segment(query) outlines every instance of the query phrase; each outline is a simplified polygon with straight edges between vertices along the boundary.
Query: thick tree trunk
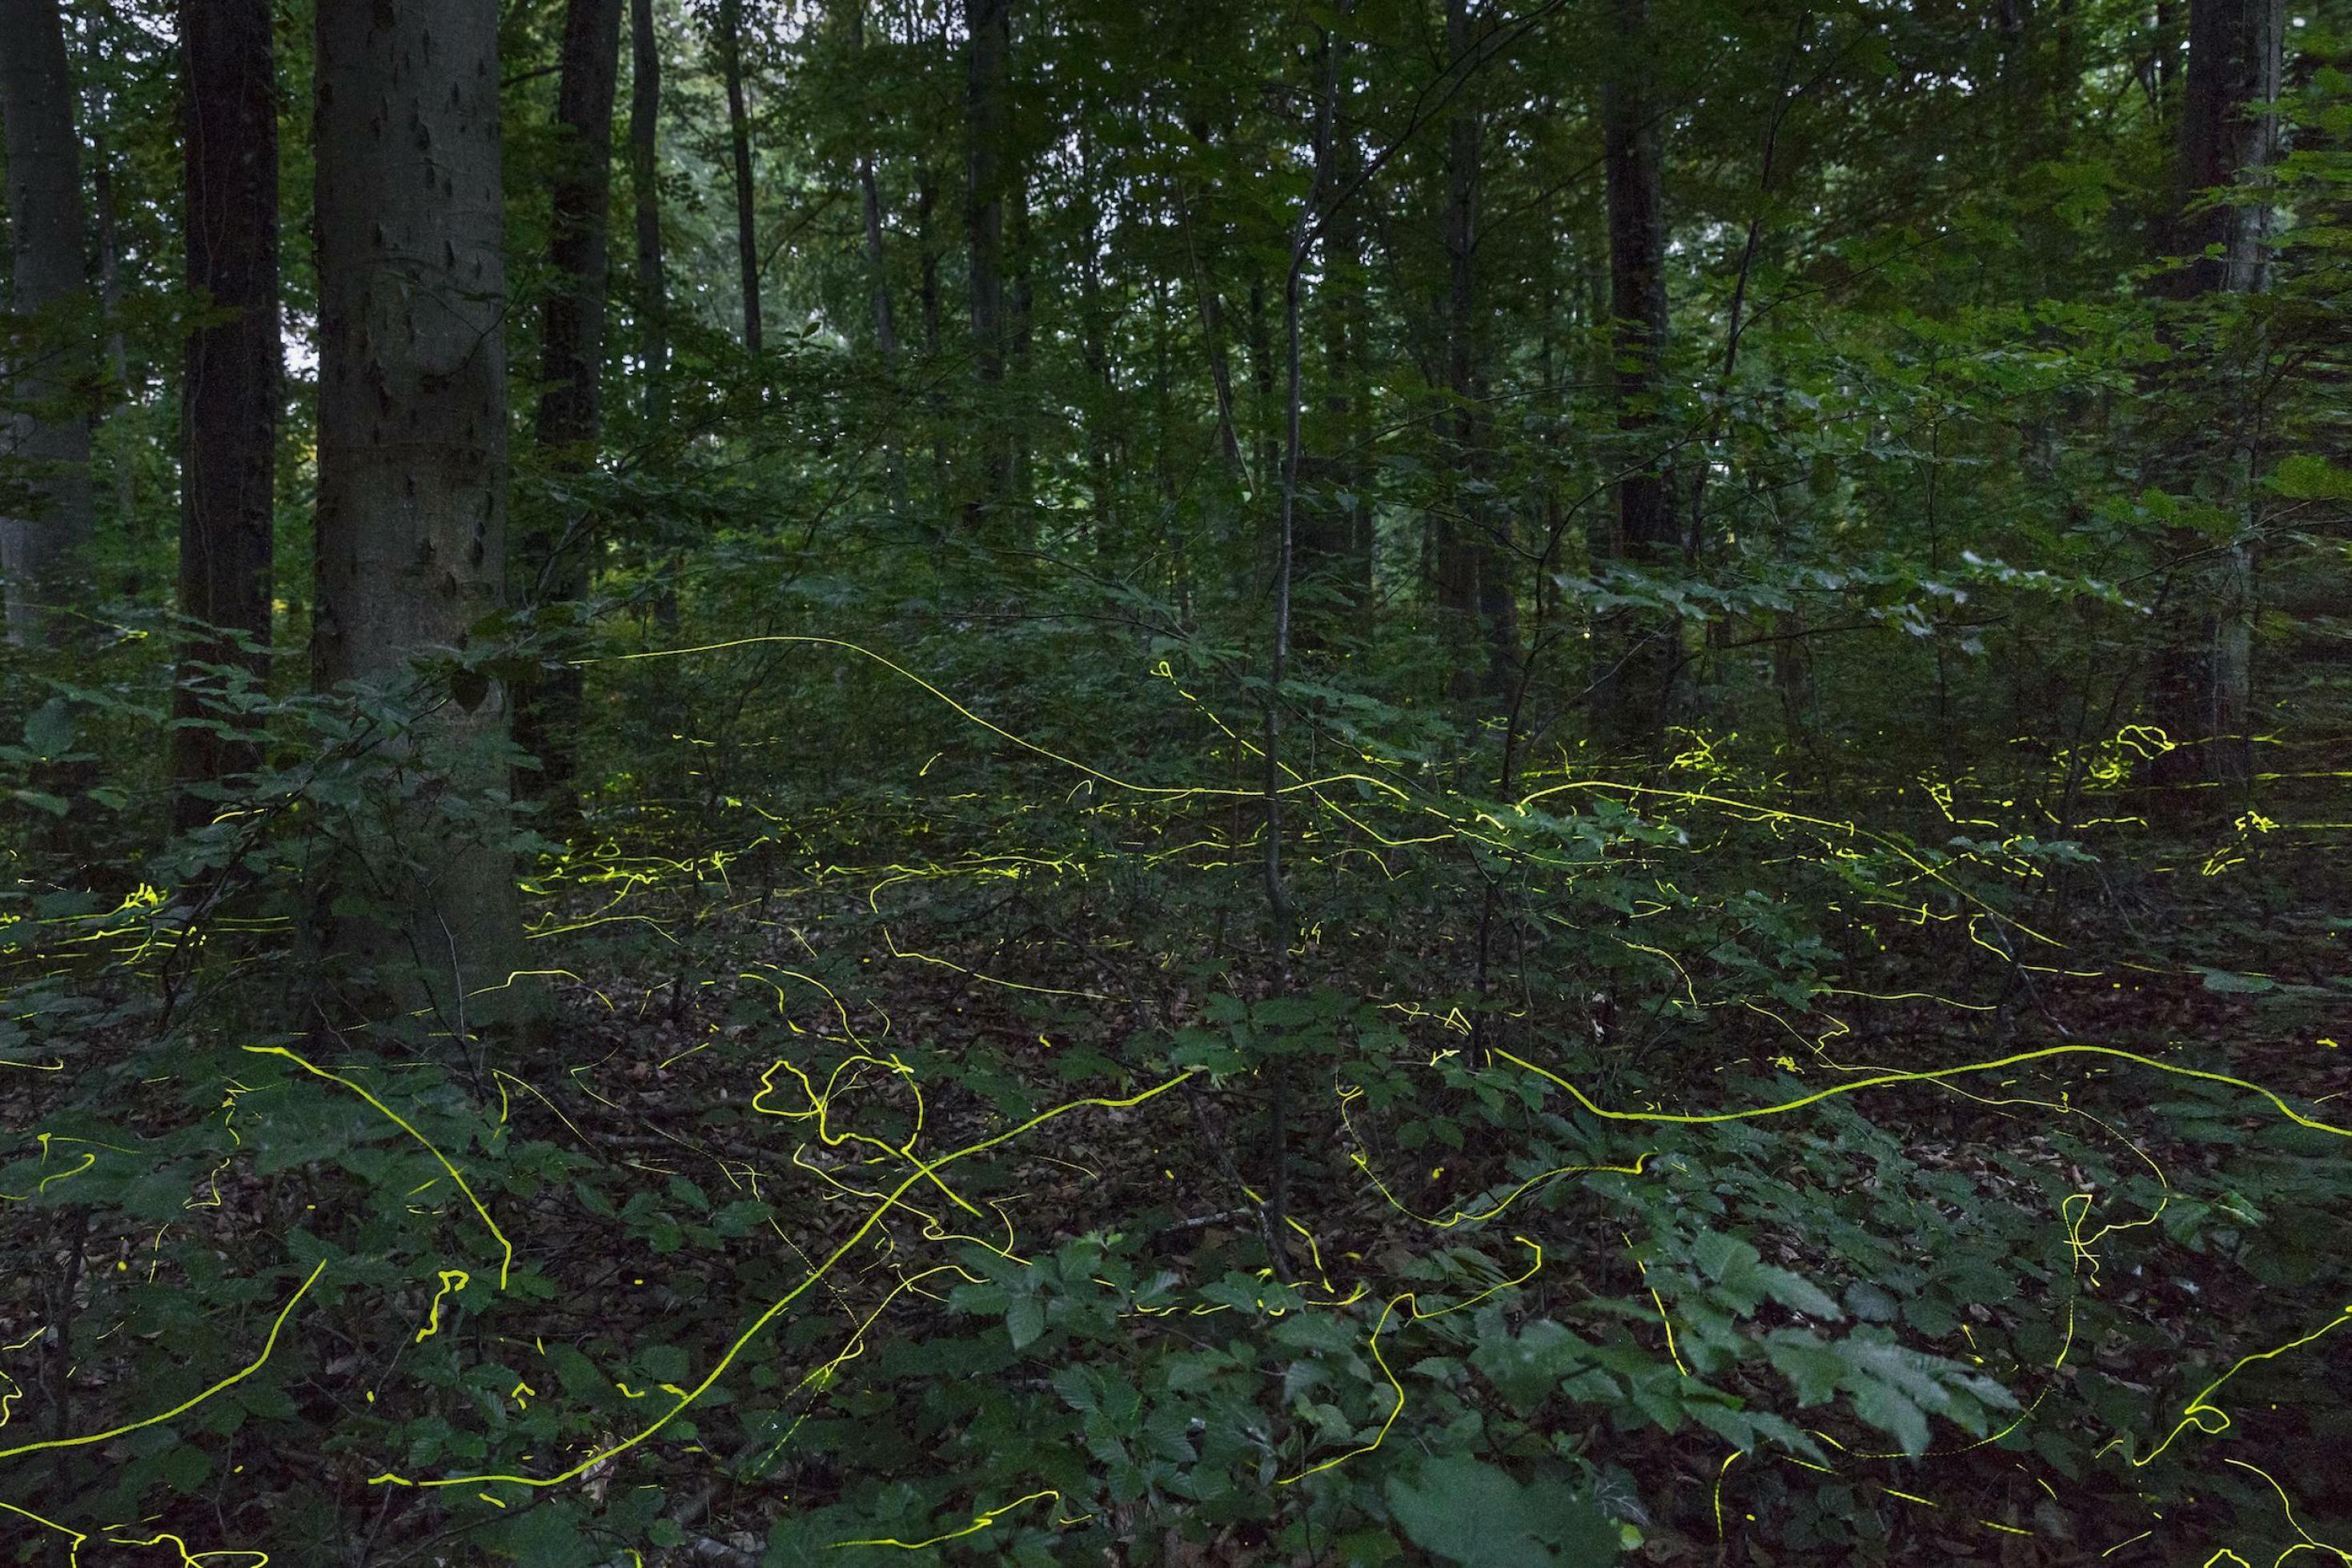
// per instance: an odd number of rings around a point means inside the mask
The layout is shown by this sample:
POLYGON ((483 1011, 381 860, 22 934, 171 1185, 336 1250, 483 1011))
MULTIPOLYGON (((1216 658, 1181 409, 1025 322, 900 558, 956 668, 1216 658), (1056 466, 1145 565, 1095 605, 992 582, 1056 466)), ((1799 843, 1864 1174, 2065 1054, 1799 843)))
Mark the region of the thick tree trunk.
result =
POLYGON ((51 0, 6 0, 0 4, 0 118, 5 118, 7 211, 14 241, 12 308, 23 316, 43 318, 43 350, 37 361, 12 368, 6 454, 12 472, 0 488, 0 572, 5 575, 7 635, 24 646, 63 636, 73 622, 61 612, 85 593, 92 511, 88 383, 92 374, 79 146, 74 125, 74 98, 59 10, 51 0))
POLYGON ((737 241, 745 346, 755 355, 762 350, 760 261, 757 246, 751 147, 743 84, 740 0, 721 0, 719 8, 719 61, 727 98, 736 215, 737 241))
POLYGON ((2215 291, 2258 292, 2264 287, 2273 210, 2266 202, 2209 202, 2207 196, 2267 169, 2277 154, 2276 116, 2251 106, 2275 99, 2281 84, 2284 27, 2283 0, 2193 0, 2189 9, 2189 55, 2174 166, 2174 251, 2195 257, 2179 281, 2184 296, 2215 291), (2218 246, 2219 256, 2201 254, 2218 246))
MULTIPOLYGON (((2177 298, 2259 292, 2266 287, 2273 210, 2266 201, 2213 200, 2215 193, 2259 175, 2278 157, 2277 118, 2261 106, 2276 99, 2282 83, 2284 11, 2281 0, 2192 0, 2189 13, 2189 52, 2178 127, 2171 250, 2193 258, 2167 282, 2177 298)), ((2192 567, 2175 579, 2176 617, 2150 678, 2152 716, 2177 745, 2155 759, 2149 774, 2159 784, 2217 783, 2232 808, 2252 777, 2252 637, 2256 601, 2253 547, 2242 538, 2210 566, 2192 567)), ((2223 381, 2242 383, 2227 395, 2226 444, 2193 440, 2195 461, 2221 466, 2225 475, 2224 503, 2235 509, 2249 506, 2256 452, 2252 392, 2231 365, 2210 366, 2223 381)), ((2179 529, 2167 541, 2174 554, 2198 558, 2210 546, 2209 538, 2179 529)))
POLYGON ((188 787, 221 783, 257 766, 259 749, 197 725, 223 682, 203 665, 244 668, 258 680, 266 676, 273 598, 274 462, 281 402, 277 107, 271 0, 179 0, 178 23, 184 68, 184 245, 189 291, 204 302, 208 317, 187 339, 182 410, 181 529, 177 607, 191 624, 174 692, 174 825, 184 830, 209 820, 215 806, 188 787))
MULTIPOLYGON (((475 624, 500 605, 506 564, 508 450, 499 85, 496 11, 473 0, 320 0, 317 12, 316 192, 320 346, 314 678, 323 690, 352 681, 403 694, 416 690, 409 662, 436 647, 463 646, 475 624)), ((390 904, 327 932, 329 946, 374 968, 376 984, 404 1007, 430 1007, 449 1030, 534 1008, 534 994, 510 982, 520 962, 519 901, 500 800, 508 713, 503 691, 456 682, 450 699, 428 706, 406 735, 387 737, 402 763, 431 768, 436 785, 393 802, 352 848, 369 863, 346 882, 390 904)))
MULTIPOLYGON (((552 281, 542 328, 542 377, 533 434, 554 472, 579 472, 593 465, 602 426, 600 388, 606 310, 612 122, 616 83, 621 0, 568 0, 557 110, 562 142, 553 189, 549 259, 552 281)), ((516 694, 516 742, 541 760, 536 780, 521 779, 543 801, 550 835, 563 838, 579 827, 578 765, 583 674, 568 663, 548 672, 541 684, 516 694)), ((596 520, 572 508, 545 515, 519 550, 527 601, 541 603, 579 601, 590 591, 596 520)))
MULTIPOLYGON (((1643 89, 1649 26, 1648 0, 1615 0, 1615 65, 1605 91, 1603 122, 1615 397, 1620 432, 1627 438, 1622 456, 1615 530, 1600 553, 1640 569, 1663 569, 1674 560, 1676 532, 1666 485, 1660 402, 1667 324, 1662 179, 1662 137, 1657 110, 1643 89)), ((1620 742, 1642 742, 1656 736, 1670 717, 1680 634, 1673 619, 1657 613, 1627 616, 1627 624, 1599 651, 1602 661, 1592 689, 1596 727, 1620 742)))

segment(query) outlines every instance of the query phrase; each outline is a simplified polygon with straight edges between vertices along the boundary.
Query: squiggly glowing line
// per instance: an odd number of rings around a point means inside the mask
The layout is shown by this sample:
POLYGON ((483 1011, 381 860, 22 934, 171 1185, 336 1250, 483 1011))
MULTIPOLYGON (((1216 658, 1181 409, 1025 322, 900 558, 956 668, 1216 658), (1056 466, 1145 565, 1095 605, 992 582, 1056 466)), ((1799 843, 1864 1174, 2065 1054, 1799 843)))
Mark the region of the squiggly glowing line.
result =
POLYGON ((2094 1055, 2123 1060, 2166 1073, 2222 1084, 2260 1095, 2298 1126, 2352 1139, 2352 1130, 2302 1115, 2272 1090, 2230 1075, 2179 1066, 2116 1048, 2085 1044, 2069 1044, 2038 1049, 1999 1058, 1917 1071, 1889 1072, 1835 1085, 1790 1101, 1720 1113, 1687 1113, 1613 1111, 1599 1105, 1566 1079, 1498 1047, 1492 1053, 1500 1060, 1507 1060, 1564 1089, 1587 1113, 1610 1121, 1680 1125, 1715 1124, 1789 1113, 1824 1101, 1873 1088, 1909 1082, 1936 1082, 1952 1077, 1994 1071, 2029 1061, 2074 1055, 2094 1055))
POLYGON ((1389 1382, 1395 1402, 1371 1441, 1287 1477, 1277 1478, 1276 1485, 1291 1485, 1381 1448, 1407 1403, 1404 1389, 1381 1352, 1380 1338, 1399 1306, 1404 1306, 1416 1322, 1463 1310, 1531 1279, 1543 1267, 1542 1247, 1522 1236, 1512 1239, 1533 1251, 1534 1260, 1525 1275, 1501 1281, 1471 1297, 1426 1313, 1420 1311, 1417 1292, 1404 1292, 1387 1301, 1367 1345, 1383 1377, 1389 1382))
POLYGON ((42 1440, 0 1449, 0 1461, 37 1452, 82 1447, 109 1441, 132 1432, 170 1421, 250 1376, 266 1364, 289 1317, 328 1266, 322 1259, 276 1315, 259 1354, 252 1362, 171 1408, 124 1425, 86 1436, 42 1440))
POLYGON ((889 1538, 844 1540, 829 1543, 835 1549, 852 1547, 876 1547, 914 1551, 923 1550, 977 1533, 991 1527, 1003 1515, 1040 1498, 1061 1499, 1059 1490, 1047 1489, 1027 1494, 993 1509, 977 1514, 966 1527, 919 1542, 909 1542, 889 1538))
POLYGON ((1197 1070, 1189 1070, 1137 1094, 1121 1098, 1088 1097, 1046 1110, 1001 1133, 947 1154, 906 1176, 826 1258, 789 1291, 761 1312, 738 1334, 699 1383, 686 1390, 667 1410, 631 1436, 596 1449, 579 1462, 552 1476, 542 1478, 499 1472, 415 1479, 388 1471, 370 1479, 370 1483, 427 1489, 505 1483, 540 1490, 569 1483, 596 1464, 642 1445, 694 1404, 713 1386, 766 1326, 823 1279, 870 1233, 907 1191, 938 1169, 1013 1141, 1036 1126, 1084 1108, 1128 1109, 1146 1103, 1192 1078, 1197 1070))
POLYGON ((282 1057, 311 1074, 341 1086, 360 1096, 429 1152, 445 1169, 496 1240, 501 1251, 499 1290, 506 1290, 514 1248, 457 1167, 443 1152, 404 1118, 360 1083, 318 1066, 286 1047, 250 1045, 241 1048, 250 1053, 282 1057))
POLYGON ((2210 1403, 2210 1396, 2246 1366, 2276 1357, 2315 1341, 2352 1321, 2352 1305, 2347 1305, 2342 1312, 2311 1332, 2270 1350, 2247 1354, 2190 1399, 2183 1410, 2180 1418, 2157 1447, 2145 1456, 2134 1457, 2125 1437, 2117 1437, 2098 1450, 2102 1454, 2118 1447, 2125 1448, 2126 1458, 2136 1469, 2143 1468, 2159 1457, 2185 1431, 2193 1427, 2205 1436, 2220 1436, 2232 1425, 2227 1413, 2210 1403))

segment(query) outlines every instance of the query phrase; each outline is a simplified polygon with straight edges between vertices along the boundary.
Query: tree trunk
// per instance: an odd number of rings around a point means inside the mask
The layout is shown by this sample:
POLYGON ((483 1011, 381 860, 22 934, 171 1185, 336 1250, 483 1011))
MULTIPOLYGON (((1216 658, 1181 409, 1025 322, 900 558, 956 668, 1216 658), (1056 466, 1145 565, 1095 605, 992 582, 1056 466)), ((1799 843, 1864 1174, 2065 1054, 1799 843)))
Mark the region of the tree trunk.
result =
MULTIPOLYGON (((2189 53, 2178 128, 2171 249, 2194 259, 2166 281, 2176 298, 2257 293, 2266 287, 2273 209, 2266 201, 2212 201, 2212 193, 2261 174, 2278 155, 2277 120, 2261 106, 2277 99, 2282 80, 2284 13, 2280 0, 2192 0, 2189 14, 2189 53)), ((2152 716, 2176 744, 2151 764, 2150 777, 2162 786, 2220 783, 2231 808, 2252 779, 2252 633, 2256 604, 2252 546, 2243 536, 2210 565, 2179 574, 2171 592, 2180 606, 2150 679, 2152 716)), ((2196 461, 2219 465, 2225 475, 2223 504, 2238 509, 2251 505, 2258 420, 2254 390, 2234 365, 2211 364, 2224 388, 2226 448, 2201 433, 2189 441, 2196 461)), ((2199 557, 2211 541, 2191 530, 2174 530, 2166 545, 2176 556, 2199 557)))
POLYGON ((1120 392, 1114 370, 1109 337, 1111 308, 1100 263, 1101 245, 1109 227, 1101 167, 1083 132, 1076 139, 1078 189, 1084 193, 1084 223, 1078 267, 1078 338, 1090 405, 1083 415, 1088 474, 1088 541, 1097 560, 1114 560, 1118 543, 1117 497, 1119 491, 1116 431, 1123 426, 1120 392))
MULTIPOLYGON (((1457 484, 1439 526, 1436 564, 1440 610, 1455 644, 1449 690, 1455 699, 1494 702, 1507 695, 1515 674, 1517 636, 1515 591, 1509 576, 1506 513, 1496 505, 1485 481, 1485 332, 1475 270, 1483 127, 1465 94, 1448 126, 1447 200, 1444 213, 1444 244, 1449 264, 1445 329, 1446 437, 1457 484)), ((1465 75, 1475 68, 1467 0, 1447 0, 1447 40, 1454 70, 1465 75)))
POLYGON ((939 282, 940 253, 933 237, 932 216, 938 201, 937 179, 927 164, 919 178, 916 206, 919 254, 919 304, 925 357, 935 361, 941 349, 941 301, 939 282))
MULTIPOLYGON (((661 60, 651 0, 629 0, 632 54, 632 98, 628 128, 635 246, 635 301, 643 418, 649 433, 658 432, 667 423, 669 348, 667 303, 659 186, 658 131, 661 98, 661 60)), ((676 559, 673 555, 658 576, 653 603, 655 621, 666 633, 675 634, 679 624, 676 559)))
POLYGON ((659 425, 667 413, 666 385, 669 354, 658 172, 658 128, 661 68, 651 0, 630 0, 633 87, 628 131, 635 224, 638 329, 645 404, 648 423, 659 425))
MULTIPOLYGON (((122 256, 119 226, 120 193, 113 176, 114 156, 100 138, 92 146, 100 316, 105 325, 105 365, 108 376, 107 400, 111 407, 135 401, 121 309, 122 295, 122 256)), ((136 467, 130 452, 117 450, 112 466, 115 518, 127 541, 134 523, 137 496, 136 467)), ((138 598, 142 587, 135 569, 126 574, 122 589, 125 598, 138 598)))
MULTIPOLYGON (((884 251, 882 209, 872 148, 861 144, 857 156, 857 174, 860 189, 866 258, 871 279, 872 306, 877 349, 886 368, 896 366, 898 341, 884 251)), ((852 50, 862 55, 865 47, 864 0, 849 0, 849 21, 852 50)))
POLYGON ((2276 116, 2248 106, 2275 99, 2281 84, 2284 19, 2282 0, 2193 0, 2189 9, 2189 47, 2174 167, 2172 245, 2177 253, 2195 256, 2179 279, 2180 293, 2189 297, 2213 291, 2259 292, 2265 285, 2273 209, 2266 202, 2209 204, 2200 199, 2267 169, 2277 154, 2276 116), (2215 246, 2221 254, 2207 257, 2200 253, 2215 246))
POLYGON ((2159 131, 2175 130, 2176 86, 2179 71, 2179 0, 2156 0, 2152 18, 2154 36, 2151 68, 2155 89, 2157 119, 2159 131))
MULTIPOLYGON (((557 110, 561 143, 553 187, 549 258, 551 281, 542 329, 542 376, 533 434, 552 471, 577 473, 593 466, 602 427, 600 389, 606 309, 612 123, 616 83, 621 0, 568 0, 557 110)), ((578 757, 583 685, 579 666, 566 663, 547 671, 541 683, 516 693, 515 734, 518 744, 541 760, 535 782, 527 772, 518 778, 543 801, 549 835, 564 839, 579 827, 578 757)), ((591 591, 595 519, 576 509, 544 515, 520 549, 526 602, 576 602, 591 591)))
POLYGON ((1365 387, 1362 337, 1366 305, 1360 193, 1354 190, 1362 165, 1348 114, 1350 41, 1334 37, 1335 130, 1331 152, 1331 190, 1327 193, 1321 245, 1322 399, 1319 420, 1307 430, 1298 465, 1294 570, 1303 589, 1293 612, 1293 647, 1303 653, 1319 653, 1339 636, 1367 632, 1362 618, 1371 602, 1371 517, 1363 463, 1365 387))
POLYGON ((178 23, 184 68, 184 237, 187 285, 208 316, 187 338, 182 411, 181 529, 177 607, 191 627, 182 649, 173 705, 174 824, 184 831, 211 819, 215 805, 188 788, 221 783, 258 765, 258 747, 191 723, 202 717, 236 717, 209 711, 224 683, 202 665, 243 668, 258 682, 266 677, 272 622, 275 455, 281 402, 277 107, 271 0, 179 0, 178 23))
POLYGON ((967 215, 970 312, 981 401, 981 469, 976 493, 965 503, 974 520, 993 518, 1015 491, 1015 446, 1004 419, 1001 392, 1009 348, 1003 268, 1005 182, 1010 127, 1009 82, 1010 0, 963 0, 966 31, 967 215))
MULTIPOLYGON (((1660 403, 1667 322, 1659 112, 1643 89, 1649 25, 1647 0, 1615 0, 1615 63, 1604 93, 1603 136, 1609 237, 1613 382, 1619 427, 1626 439, 1620 462, 1615 533, 1600 553, 1638 569, 1654 571, 1672 563, 1676 533, 1665 481, 1660 403)), ((1622 743, 1643 743, 1658 735, 1670 716, 1680 631, 1671 616, 1639 612, 1600 652, 1601 662, 1592 690, 1596 727, 1622 743)))
POLYGON ((7 209, 14 243, 12 308, 20 315, 45 318, 38 361, 15 368, 11 391, 18 410, 8 420, 6 451, 16 473, 0 496, 0 573, 5 573, 7 636, 19 646, 60 639, 73 622, 59 613, 85 593, 92 511, 88 383, 92 374, 79 151, 62 17, 52 0, 7 0, 0 5, 0 118, 5 118, 7 209))
MULTIPOLYGON (((500 605, 506 563, 508 382, 497 15, 476 0, 320 0, 317 10, 315 131, 320 343, 315 679, 322 690, 351 681, 413 696, 410 660, 438 647, 463 646, 476 623, 500 605)), ((428 1007, 461 1038, 470 1023, 535 1009, 533 995, 512 984, 521 950, 517 886, 502 810, 507 706, 499 686, 454 682, 449 700, 429 703, 412 727, 385 743, 400 765, 431 768, 432 787, 405 794, 358 831, 366 874, 345 879, 389 904, 327 931, 327 946, 373 969, 375 984, 405 1008, 428 1007)))
POLYGON ((1008 0, 963 0, 967 39, 967 214, 970 310, 979 378, 984 388, 1002 382, 1006 353, 1003 275, 1003 166, 1008 114, 1006 100, 1010 26, 1008 0))
POLYGON ((755 355, 762 350, 760 262, 757 247, 751 151, 742 76, 740 0, 720 0, 719 8, 719 61, 727 97, 735 202, 740 291, 746 348, 755 355))

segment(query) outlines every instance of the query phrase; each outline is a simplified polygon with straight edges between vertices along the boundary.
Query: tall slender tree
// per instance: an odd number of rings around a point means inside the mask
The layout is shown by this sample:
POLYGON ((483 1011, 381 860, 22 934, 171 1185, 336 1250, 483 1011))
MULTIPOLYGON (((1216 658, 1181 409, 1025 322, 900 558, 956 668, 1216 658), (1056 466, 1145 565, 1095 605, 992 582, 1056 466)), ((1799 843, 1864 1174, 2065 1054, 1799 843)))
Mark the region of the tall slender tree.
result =
MULTIPOLYGON (((1666 484, 1661 406, 1667 325, 1661 111, 1646 88, 1651 28, 1648 0, 1613 0, 1611 71, 1604 88, 1603 122, 1613 382, 1618 426, 1624 437, 1613 531, 1599 553, 1638 568, 1657 568, 1672 559, 1676 532, 1666 484)), ((1667 615, 1646 613, 1629 616, 1618 635, 1600 643, 1592 706, 1600 728, 1620 742, 1636 742, 1658 733, 1669 716, 1679 654, 1677 626, 1667 615)))
POLYGON ((669 349, 659 177, 660 51, 651 0, 630 0, 632 57, 632 95, 628 130, 635 252, 636 325, 645 411, 649 423, 658 424, 665 415, 669 349))
POLYGON ((1293 612, 1293 645, 1300 653, 1316 653, 1341 629, 1364 630, 1360 620, 1371 602, 1374 537, 1365 459, 1369 386, 1365 370, 1364 194, 1358 187, 1363 162, 1352 115, 1353 40, 1334 36, 1331 78, 1334 98, 1329 182, 1322 221, 1320 306, 1322 393, 1319 417, 1309 429, 1299 462, 1295 570, 1305 592, 1293 612))
POLYGON ((518 892, 501 813, 508 707, 498 684, 451 681, 446 700, 417 701, 416 658, 466 643, 474 625, 502 603, 507 549, 508 420, 499 80, 496 12, 471 0, 319 0, 316 26, 316 187, 320 367, 314 677, 323 690, 352 681, 391 691, 421 716, 391 743, 429 768, 436 785, 405 797, 353 847, 385 907, 330 930, 331 944, 372 964, 387 992, 410 1007, 431 1007, 448 1029, 530 1007, 532 994, 509 984, 521 957, 518 892))
POLYGON ((70 619, 61 613, 85 589, 92 517, 89 385, 92 363, 80 149, 62 15, 56 0, 11 0, 0 5, 0 119, 5 119, 7 207, 13 236, 13 309, 41 323, 41 348, 10 369, 6 454, 16 471, 0 489, 0 573, 5 573, 7 635, 21 646, 64 635, 70 619))
POLYGON ((257 679, 266 674, 274 587, 274 473, 281 395, 278 243, 278 99, 271 0, 180 0, 178 20, 183 62, 184 229, 188 287, 205 312, 186 340, 182 399, 179 609, 191 624, 174 698, 175 821, 184 829, 205 819, 212 804, 187 787, 216 783, 253 768, 258 750, 200 721, 219 681, 205 667, 243 668, 257 679))
POLYGON ((731 169, 733 183, 740 284, 745 347, 756 355, 763 347, 760 257, 757 240, 754 177, 744 78, 742 0, 719 0, 718 10, 718 56, 727 100, 731 169))
MULTIPOLYGON (((1484 469, 1486 323, 1476 273, 1484 128, 1475 96, 1461 87, 1447 125, 1446 193, 1442 217, 1448 277, 1444 315, 1446 446, 1456 485, 1442 518, 1436 564, 1439 603, 1458 639, 1451 681, 1453 696, 1494 701, 1507 692, 1517 661, 1516 595, 1508 570, 1507 517, 1496 504, 1484 469)), ((1466 82, 1481 64, 1482 40, 1475 36, 1468 0, 1446 0, 1446 31, 1450 68, 1466 82)))
MULTIPOLYGON (((861 138, 856 158, 866 262, 871 277, 871 296, 877 346, 886 368, 895 364, 898 352, 898 337, 884 253, 883 210, 872 145, 861 138)), ((864 0, 848 0, 848 23, 852 55, 862 57, 866 45, 864 0)))
POLYGON ((1011 47, 1010 0, 962 0, 966 34, 967 234, 970 318, 980 393, 984 402, 977 492, 966 504, 974 514, 991 520, 1015 492, 1016 447, 998 406, 1011 345, 1004 275, 1005 205, 1010 132, 1009 68, 1011 47))
MULTIPOLYGON (((616 83, 621 0, 568 0, 557 110, 561 142, 553 189, 549 262, 551 282, 541 334, 542 379, 535 422, 535 438, 554 472, 580 472, 593 465, 602 429, 601 387, 608 268, 612 120, 616 83)), ((541 764, 535 785, 551 832, 569 836, 578 820, 577 765, 583 674, 579 666, 566 662, 547 672, 541 684, 517 693, 515 737, 541 764)), ((534 602, 572 602, 587 596, 597 520, 577 505, 544 513, 520 544, 524 594, 534 602)))

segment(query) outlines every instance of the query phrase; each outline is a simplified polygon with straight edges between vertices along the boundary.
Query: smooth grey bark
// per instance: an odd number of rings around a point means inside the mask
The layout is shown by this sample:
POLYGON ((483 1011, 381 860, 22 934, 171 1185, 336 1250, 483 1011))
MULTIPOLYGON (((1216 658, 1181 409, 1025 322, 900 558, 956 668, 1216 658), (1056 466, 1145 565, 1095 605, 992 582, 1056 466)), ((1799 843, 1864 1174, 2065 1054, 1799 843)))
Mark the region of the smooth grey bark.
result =
POLYGON ((183 63, 184 223, 187 285, 207 314, 185 341, 181 432, 181 510, 178 608, 191 627, 181 648, 173 706, 174 821, 183 831, 208 820, 215 807, 188 787, 221 783, 258 765, 258 747, 197 724, 222 684, 200 665, 243 668, 257 681, 267 677, 274 581, 274 474, 282 392, 279 301, 278 112, 271 0, 179 0, 178 25, 183 63))
POLYGON ((752 158, 743 80, 740 0, 720 0, 718 17, 719 62, 727 98, 735 206, 740 282, 745 346, 755 355, 761 351, 763 343, 759 253, 757 246, 752 158))
POLYGON ((0 573, 5 576, 5 618, 9 642, 24 646, 58 639, 71 623, 64 611, 85 591, 92 515, 89 385, 92 371, 80 150, 74 124, 75 101, 59 7, 50 0, 0 0, 0 119, 5 119, 7 206, 13 238, 13 309, 20 315, 47 318, 38 358, 10 368, 6 453, 12 469, 0 520, 0 573))
MULTIPOLYGON (((556 120, 562 138, 553 187, 549 259, 551 282, 541 333, 542 372, 533 434, 553 472, 582 472, 593 466, 602 429, 601 382, 608 277, 611 144, 617 70, 621 0, 568 0, 556 120)), ((540 759, 537 776, 518 775, 542 802, 550 834, 567 837, 579 825, 578 753, 583 685, 582 670, 568 664, 547 672, 539 685, 516 694, 516 742, 540 759)), ((563 515, 547 514, 520 543, 525 592, 530 602, 578 601, 590 591, 595 519, 576 508, 563 515)))
MULTIPOLYGON (((315 54, 320 372, 314 679, 323 691, 357 682, 407 698, 429 692, 411 665, 415 657, 467 643, 473 626, 501 605, 506 570, 509 465, 499 86, 496 10, 472 0, 319 0, 315 54)), ((508 698, 496 682, 462 693, 453 688, 386 743, 396 767, 429 770, 427 786, 384 804, 380 820, 362 824, 341 881, 377 900, 377 913, 331 924, 326 946, 373 967, 378 986, 404 1008, 433 1009, 442 1027, 462 1037, 473 1023, 536 1011, 540 994, 515 981, 522 950, 518 894, 503 810, 508 698)))

